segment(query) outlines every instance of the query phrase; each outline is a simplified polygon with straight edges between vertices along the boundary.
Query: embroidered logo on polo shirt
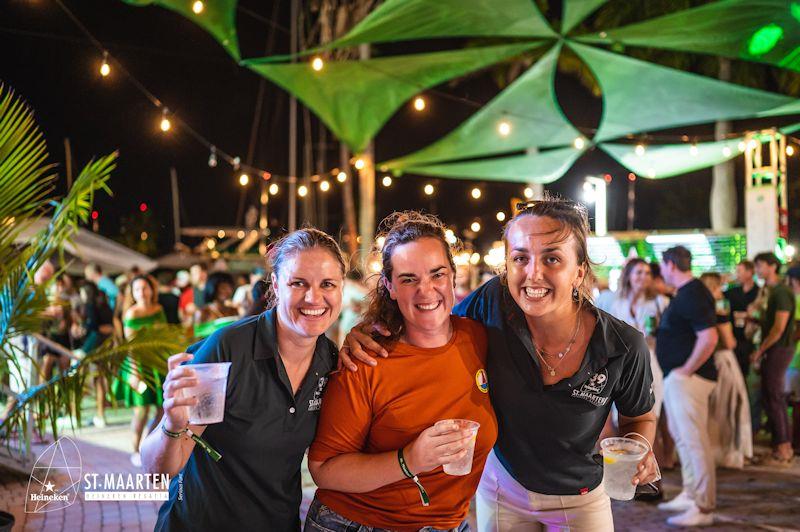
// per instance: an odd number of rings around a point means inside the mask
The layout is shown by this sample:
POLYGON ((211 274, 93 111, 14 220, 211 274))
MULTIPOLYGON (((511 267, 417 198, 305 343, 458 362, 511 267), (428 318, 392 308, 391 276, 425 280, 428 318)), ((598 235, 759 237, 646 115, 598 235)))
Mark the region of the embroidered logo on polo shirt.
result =
POLYGON ((489 386, 488 383, 488 378, 485 370, 482 368, 476 372, 475 379, 476 384, 480 392, 484 393, 488 393, 489 386))
POLYGON ((309 400, 308 411, 319 411, 321 408, 322 398, 322 394, 328 381, 328 377, 321 377, 318 381, 313 397, 309 400))
POLYGON ((585 400, 596 406, 604 406, 609 401, 609 397, 604 397, 600 395, 608 383, 608 373, 605 367, 600 372, 596 373, 578 389, 574 389, 572 393, 572 397, 585 400))

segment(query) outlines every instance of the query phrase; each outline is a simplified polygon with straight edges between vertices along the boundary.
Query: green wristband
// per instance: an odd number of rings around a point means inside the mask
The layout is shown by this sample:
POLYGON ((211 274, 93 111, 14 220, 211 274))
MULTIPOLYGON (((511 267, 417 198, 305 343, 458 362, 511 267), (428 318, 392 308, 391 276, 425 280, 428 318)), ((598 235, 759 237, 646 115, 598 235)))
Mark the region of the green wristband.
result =
POLYGON ((403 474, 414 482, 418 489, 423 506, 429 506, 430 502, 430 499, 425 489, 421 483, 417 475, 413 474, 408 467, 403 454, 403 450, 401 447, 397 452, 398 461, 403 474))

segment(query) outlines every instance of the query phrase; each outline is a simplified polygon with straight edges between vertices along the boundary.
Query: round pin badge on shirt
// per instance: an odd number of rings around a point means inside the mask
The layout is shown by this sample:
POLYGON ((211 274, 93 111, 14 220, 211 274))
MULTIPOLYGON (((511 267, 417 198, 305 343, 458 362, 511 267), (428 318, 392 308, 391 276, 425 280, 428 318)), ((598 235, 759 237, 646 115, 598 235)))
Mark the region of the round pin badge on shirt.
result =
POLYGON ((476 373, 475 378, 476 384, 480 392, 484 393, 488 393, 489 388, 487 375, 485 369, 479 369, 476 373))

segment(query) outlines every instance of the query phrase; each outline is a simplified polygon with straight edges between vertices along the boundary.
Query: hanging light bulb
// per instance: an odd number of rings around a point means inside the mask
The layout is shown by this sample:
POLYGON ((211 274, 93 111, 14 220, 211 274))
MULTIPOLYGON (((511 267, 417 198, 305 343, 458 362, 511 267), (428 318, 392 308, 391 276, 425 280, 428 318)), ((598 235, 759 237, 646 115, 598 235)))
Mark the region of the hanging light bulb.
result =
POLYGON ((635 154, 640 157, 644 155, 646 150, 645 145, 640 143, 636 145, 635 150, 635 154))
POLYGON ((385 187, 389 187, 391 186, 393 181, 391 177, 387 175, 383 177, 382 182, 383 186, 385 187))
POLYGON ((500 211, 496 213, 496 219, 501 222, 505 221, 506 217, 506 214, 502 211, 500 211))
POLYGON ((791 156, 790 157, 794 155, 795 151, 794 147, 791 145, 787 145, 785 151, 787 156, 791 156))
POLYGON ((361 170, 364 169, 366 163, 365 163, 364 159, 360 158, 359 158, 355 161, 354 166, 357 170, 361 170))
POLYGON ((298 187, 297 192, 300 197, 306 197, 309 191, 307 186, 306 185, 302 185, 298 187))
POLYGON ((534 194, 533 189, 530 187, 526 187, 523 192, 524 197, 527 199, 532 199, 534 194))
POLYGON ((747 149, 751 150, 755 150, 758 146, 758 144, 756 140, 755 139, 751 139, 747 144, 747 149))
POLYGON ((475 221, 470 225, 470 229, 474 232, 476 233, 480 231, 481 229, 481 225, 479 221, 475 221))
POLYGON ((318 72, 322 70, 324 66, 324 62, 322 58, 318 56, 313 58, 311 65, 313 69, 314 70, 318 72))
POLYGON ((243 173, 239 176, 239 181, 240 185, 244 187, 248 185, 250 180, 250 179, 248 175, 249 174, 243 173))
POLYGON ((217 166, 218 161, 217 160, 216 150, 215 146, 212 145, 210 148, 210 153, 208 161, 208 166, 213 168, 217 166))
POLYGON ((498 133, 502 136, 504 137, 508 136, 511 132, 511 125, 508 121, 504 120, 498 124, 497 129, 498 133))
POLYGON ((160 129, 165 132, 169 131, 171 127, 171 123, 167 116, 168 110, 165 106, 162 110, 162 118, 160 122, 160 129))
POLYGON ((325 180, 324 180, 320 182, 319 187, 322 192, 326 192, 330 190, 330 185, 329 181, 325 180))
POLYGON ((222 239, 223 238, 227 235, 226 234, 224 230, 219 230, 217 234, 218 238, 222 239))
POLYGON ((343 171, 340 171, 337 175, 337 180, 339 183, 343 183, 345 182, 347 178, 347 174, 343 171))
POLYGON ((203 1, 199 0, 196 0, 192 5, 192 11, 196 14, 201 14, 204 10, 204 6, 205 8, 203 1))
POLYGON ((746 145, 744 141, 740 141, 737 146, 739 152, 744 152, 746 148, 746 145))
POLYGON ((692 143, 692 144, 690 147, 690 155, 695 156, 697 156, 698 152, 698 148, 696 143, 692 143))
POLYGON ((232 159, 232 163, 234 171, 238 171, 240 167, 241 163, 241 158, 237 156, 232 159))
POLYGON ((585 146, 585 140, 583 137, 579 136, 580 137, 576 137, 573 143, 574 147, 579 150, 583 149, 585 146))
POLYGON ((110 74, 111 69, 109 64, 107 60, 108 56, 108 52, 104 51, 103 54, 103 60, 100 67, 100 72, 101 76, 106 77, 110 74))
POLYGON ((480 189, 476 187, 471 190, 471 194, 472 198, 477 200, 478 199, 481 197, 482 193, 480 189))
POLYGON ((435 190, 434 186, 431 184, 426 184, 423 190, 425 194, 429 196, 434 194, 435 190))
POLYGON ((732 150, 727 146, 726 146, 722 148, 722 154, 726 157, 730 157, 732 153, 732 150))
POLYGON ((279 191, 279 187, 277 183, 273 183, 269 186, 268 192, 272 195, 277 195, 279 191))
POLYGON ((420 96, 419 96, 414 99, 413 105, 415 110, 419 112, 423 111, 426 107, 426 102, 424 98, 420 96))

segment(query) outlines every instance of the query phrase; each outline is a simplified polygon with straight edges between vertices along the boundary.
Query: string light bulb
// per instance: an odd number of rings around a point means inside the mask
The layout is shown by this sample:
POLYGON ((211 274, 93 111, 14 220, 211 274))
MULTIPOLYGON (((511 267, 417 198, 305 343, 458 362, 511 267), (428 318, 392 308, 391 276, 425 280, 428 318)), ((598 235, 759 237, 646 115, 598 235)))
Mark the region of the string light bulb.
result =
POLYGON ((501 222, 505 221, 506 217, 506 214, 502 211, 498 211, 496 214, 496 219, 500 222, 501 222))
POLYGON ((366 163, 365 162, 362 158, 359 158, 355 161, 354 166, 357 170, 361 170, 365 168, 366 163))
POLYGON ((640 157, 644 156, 646 149, 644 145, 640 143, 636 145, 635 150, 635 154, 640 157))
POLYGON ((329 181, 325 180, 324 180, 320 182, 319 187, 322 192, 326 192, 330 190, 330 185, 329 181))
POLYGON ((471 197, 476 200, 480 198, 482 194, 481 190, 478 188, 476 187, 471 190, 471 197))
POLYGON ((240 167, 241 163, 241 158, 237 156, 232 159, 232 163, 234 171, 238 171, 240 167))
POLYGON ((162 118, 160 122, 160 128, 162 132, 168 132, 171 128, 171 123, 168 117, 168 110, 166 107, 162 109, 162 118))
POLYGON ((222 239, 223 238, 227 235, 226 234, 224 230, 219 230, 217 234, 218 238, 222 239))
POLYGON ((576 149, 580 150, 584 148, 585 146, 585 139, 580 136, 575 138, 573 144, 576 149))
POLYGON ((248 174, 244 173, 242 173, 239 177, 239 184, 243 187, 247 186, 249 183, 250 179, 248 174))
POLYGON ((337 180, 339 183, 343 183, 345 182, 347 178, 347 174, 343 171, 340 171, 337 175, 337 180))
POLYGON ((269 186, 268 190, 269 194, 274 195, 272 196, 277 195, 279 191, 279 187, 277 183, 273 183, 269 186))
POLYGON ((747 144, 747 148, 750 150, 754 150, 757 148, 758 144, 756 140, 755 139, 751 139, 747 144))
POLYGON ((426 195, 430 196, 434 194, 435 190, 434 186, 431 184, 426 184, 423 190, 426 195))
POLYGON ((309 191, 307 186, 306 185, 302 185, 298 187, 297 192, 300 197, 305 197, 307 196, 309 191))
POLYGON ((100 73, 102 77, 107 77, 110 73, 111 69, 107 59, 108 59, 108 52, 104 51, 103 54, 103 60, 100 67, 100 73))
POLYGON ((533 189, 530 187, 526 187, 523 192, 524 197, 527 199, 532 199, 534 194, 533 189))
POLYGON ((199 0, 196 0, 192 5, 192 11, 196 14, 201 14, 204 10, 205 7, 203 1, 199 0))
POLYGON ((785 153, 786 151, 786 155, 790 157, 794 155, 795 151, 794 147, 791 145, 787 145, 786 148, 785 153))
POLYGON ((424 98, 420 96, 419 96, 414 99, 413 105, 415 110, 419 112, 423 111, 426 107, 426 102, 424 98))
POLYGON ((722 148, 722 152, 723 156, 728 157, 730 157, 732 153, 732 150, 727 146, 726 146, 722 148))
POLYGON ((697 156, 698 152, 698 147, 696 143, 693 143, 690 147, 690 155, 695 156, 697 156))
POLYGON ((324 62, 322 58, 318 56, 314 57, 311 63, 312 69, 318 72, 322 70, 324 66, 324 62))
POLYGON ((208 162, 208 166, 213 168, 217 166, 218 162, 217 159, 216 150, 215 146, 212 145, 210 148, 210 152, 208 162))
POLYGON ((391 177, 387 175, 383 177, 382 182, 383 186, 385 187, 389 187, 391 186, 393 182, 392 177, 391 177))
POLYGON ((497 129, 498 132, 501 136, 506 137, 511 133, 511 125, 508 121, 504 120, 498 124, 497 129))
POLYGON ((476 233, 480 231, 481 229, 481 225, 479 221, 475 221, 470 225, 470 229, 474 232, 476 233))

